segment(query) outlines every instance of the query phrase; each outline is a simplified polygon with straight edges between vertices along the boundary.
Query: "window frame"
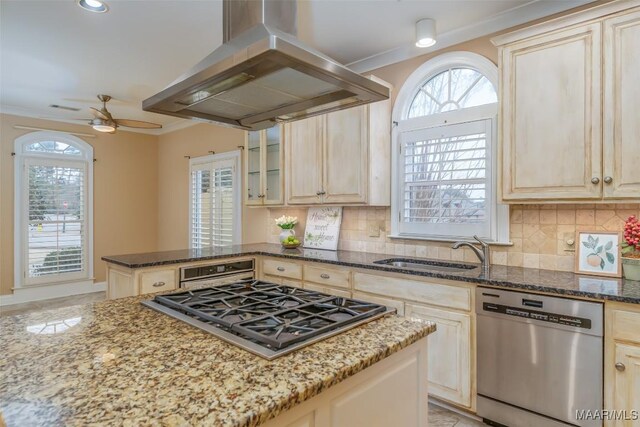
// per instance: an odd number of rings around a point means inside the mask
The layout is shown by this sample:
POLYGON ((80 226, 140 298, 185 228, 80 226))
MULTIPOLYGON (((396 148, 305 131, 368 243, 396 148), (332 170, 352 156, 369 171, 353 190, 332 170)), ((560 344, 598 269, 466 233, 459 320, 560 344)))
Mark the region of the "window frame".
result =
POLYGON ((94 279, 93 238, 93 147, 85 141, 73 135, 64 132, 50 131, 38 131, 25 134, 15 139, 14 144, 15 161, 14 166, 14 289, 82 282, 94 279), (50 274, 32 278, 28 277, 28 226, 28 188, 27 167, 32 164, 68 167, 80 167, 84 168, 85 178, 84 194, 85 200, 84 207, 86 231, 83 251, 85 256, 83 272, 76 272, 57 274, 50 274), (27 151, 26 147, 32 144, 51 140, 62 142, 77 148, 80 152, 80 156, 40 151, 27 151))
POLYGON ((233 207, 234 205, 235 214, 233 219, 234 223, 234 228, 233 245, 237 245, 242 243, 242 198, 243 194, 242 189, 241 164, 240 160, 241 156, 240 150, 234 150, 232 151, 204 156, 189 158, 188 188, 189 194, 189 208, 188 245, 190 249, 196 250, 200 249, 193 246, 192 234, 193 226, 193 199, 192 176, 194 170, 198 169, 203 165, 219 162, 231 161, 233 164, 233 170, 232 174, 234 182, 233 207))
POLYGON ((397 96, 392 113, 393 124, 392 129, 391 184, 391 238, 414 239, 432 241, 447 241, 470 240, 472 236, 462 236, 453 232, 441 234, 401 232, 400 228, 402 208, 403 183, 400 176, 401 168, 400 162, 404 159, 402 152, 401 133, 447 125, 452 125, 484 120, 491 120, 491 138, 487 139, 487 154, 491 161, 486 171, 490 176, 490 188, 487 188, 487 200, 491 201, 489 221, 490 236, 481 236, 493 243, 509 244, 509 207, 498 203, 498 194, 497 177, 498 173, 497 136, 498 102, 489 104, 411 118, 406 118, 416 93, 426 82, 440 73, 452 68, 470 68, 482 73, 492 84, 498 93, 498 67, 488 59, 475 53, 459 51, 447 53, 434 57, 423 64, 408 77, 397 96))

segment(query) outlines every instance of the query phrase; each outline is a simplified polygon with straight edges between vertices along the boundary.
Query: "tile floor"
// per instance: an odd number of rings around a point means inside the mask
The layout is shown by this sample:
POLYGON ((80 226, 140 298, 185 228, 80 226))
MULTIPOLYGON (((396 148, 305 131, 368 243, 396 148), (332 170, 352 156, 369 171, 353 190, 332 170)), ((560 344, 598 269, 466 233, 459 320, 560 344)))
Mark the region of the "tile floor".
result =
POLYGON ((429 402, 429 427, 487 427, 487 425, 481 422, 458 413, 439 406, 429 402))
MULTIPOLYGON (((28 313, 45 309, 50 309, 94 302, 103 300, 107 297, 105 291, 81 295, 59 298, 43 301, 33 302, 8 306, 0 307, 0 316, 9 316, 28 313)), ((486 425, 478 421, 444 408, 429 402, 429 427, 478 427, 486 425)))

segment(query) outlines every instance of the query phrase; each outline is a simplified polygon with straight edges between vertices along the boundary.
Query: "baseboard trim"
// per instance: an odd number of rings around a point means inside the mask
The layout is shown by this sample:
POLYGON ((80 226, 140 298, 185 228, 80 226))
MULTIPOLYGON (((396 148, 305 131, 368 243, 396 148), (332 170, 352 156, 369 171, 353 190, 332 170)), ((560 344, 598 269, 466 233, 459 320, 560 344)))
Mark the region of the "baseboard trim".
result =
POLYGON ((40 286, 32 288, 26 288, 14 289, 14 294, 4 295, 0 295, 0 307, 5 306, 52 299, 57 298, 103 291, 106 291, 106 282, 100 282, 87 281, 83 282, 60 284, 45 286, 40 286))

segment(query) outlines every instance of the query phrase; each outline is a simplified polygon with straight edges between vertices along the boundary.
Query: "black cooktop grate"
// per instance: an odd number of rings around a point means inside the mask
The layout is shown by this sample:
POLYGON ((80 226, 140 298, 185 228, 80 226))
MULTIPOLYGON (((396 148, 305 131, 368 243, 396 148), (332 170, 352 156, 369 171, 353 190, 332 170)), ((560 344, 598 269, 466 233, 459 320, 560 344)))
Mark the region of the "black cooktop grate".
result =
POLYGON ((172 294, 155 296, 155 302, 210 324, 214 324, 227 331, 272 349, 282 349, 333 330, 345 327, 350 324, 386 311, 385 306, 308 290, 259 281, 248 280, 236 283, 207 288, 190 290, 172 294))

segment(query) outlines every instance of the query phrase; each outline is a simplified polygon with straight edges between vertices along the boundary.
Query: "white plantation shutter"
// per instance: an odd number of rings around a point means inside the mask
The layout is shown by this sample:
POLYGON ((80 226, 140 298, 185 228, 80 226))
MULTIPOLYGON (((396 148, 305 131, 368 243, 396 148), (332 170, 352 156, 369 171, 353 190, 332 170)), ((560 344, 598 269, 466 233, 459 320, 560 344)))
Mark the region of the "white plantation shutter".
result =
POLYGON ((209 156, 203 159, 192 159, 191 168, 190 217, 190 247, 199 248, 211 246, 225 246, 239 243, 239 213, 240 207, 238 173, 238 155, 230 159, 228 154, 209 156))
POLYGON ((16 282, 17 286, 66 282, 92 278, 91 245, 91 182, 92 148, 83 141, 69 135, 49 132, 35 132, 16 139, 16 160, 16 282))
POLYGON ((402 153, 400 171, 401 183, 399 228, 401 233, 412 234, 421 234, 427 228, 430 235, 443 237, 452 236, 490 235, 491 205, 490 201, 491 183, 488 143, 491 139, 491 119, 442 126, 403 132, 400 136, 401 149, 402 153))

